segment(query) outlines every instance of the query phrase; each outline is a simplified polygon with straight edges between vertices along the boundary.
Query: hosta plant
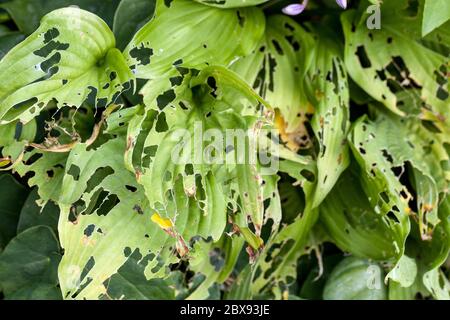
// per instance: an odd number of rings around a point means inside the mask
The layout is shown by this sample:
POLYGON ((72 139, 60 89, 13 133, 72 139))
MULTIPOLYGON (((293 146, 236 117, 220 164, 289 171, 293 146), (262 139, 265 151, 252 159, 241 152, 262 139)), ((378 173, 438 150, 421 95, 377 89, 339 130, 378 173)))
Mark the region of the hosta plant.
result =
POLYGON ((189 0, 58 0, 0 0, 0 298, 14 299, 450 299, 449 265, 450 239, 450 100, 449 96, 450 6, 446 0, 361 0, 345 1, 231 0, 219 1, 189 0))

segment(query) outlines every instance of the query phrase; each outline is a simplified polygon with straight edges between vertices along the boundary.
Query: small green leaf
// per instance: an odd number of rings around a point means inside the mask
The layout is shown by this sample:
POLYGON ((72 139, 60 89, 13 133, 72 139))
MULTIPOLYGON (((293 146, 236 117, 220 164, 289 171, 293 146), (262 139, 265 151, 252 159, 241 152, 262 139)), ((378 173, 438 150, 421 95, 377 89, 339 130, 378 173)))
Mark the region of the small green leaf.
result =
POLYGON ((11 241, 0 256, 0 286, 3 288, 6 298, 19 299, 33 298, 37 299, 50 298, 61 298, 60 290, 55 286, 58 284, 57 269, 61 256, 58 241, 54 233, 49 227, 43 226, 37 226, 26 230, 11 241))
POLYGON ((156 1, 150 0, 122 0, 119 5, 115 13, 113 31, 116 37, 118 49, 123 50, 130 41, 135 33, 152 18, 155 10, 156 1))
POLYGON ((398 282, 401 286, 406 287, 411 286, 414 282, 416 278, 417 272, 417 265, 414 259, 407 256, 403 255, 398 261, 392 270, 387 274, 386 279, 391 279, 396 282, 398 282))
POLYGON ((370 263, 369 261, 352 257, 348 257, 340 262, 333 270, 329 277, 324 289, 323 298, 326 300, 385 300, 387 296, 387 291, 383 281, 383 269, 377 264, 370 263))

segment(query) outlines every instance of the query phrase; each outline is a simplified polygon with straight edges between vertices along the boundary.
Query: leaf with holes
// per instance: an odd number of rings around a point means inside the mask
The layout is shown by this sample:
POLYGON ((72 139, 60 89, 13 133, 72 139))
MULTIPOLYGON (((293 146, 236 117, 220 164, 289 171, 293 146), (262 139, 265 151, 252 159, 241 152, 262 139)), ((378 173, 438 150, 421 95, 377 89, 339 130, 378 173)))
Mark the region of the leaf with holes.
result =
POLYGON ((11 50, 0 62, 0 75, 4 80, 0 86, 0 123, 6 123, 19 119, 24 123, 28 122, 41 112, 50 102, 55 101, 58 107, 69 106, 79 107, 89 96, 94 102, 95 106, 100 107, 108 105, 116 100, 117 96, 125 89, 130 87, 130 82, 133 76, 120 51, 116 49, 114 35, 104 21, 93 14, 76 8, 65 8, 51 12, 42 19, 41 26, 29 37, 11 50), (10 73, 20 74, 20 77, 7 77, 10 73))
MULTIPOLYGON (((449 99, 448 66, 448 56, 444 55, 429 48, 425 43, 420 41, 421 35, 421 19, 423 6, 419 5, 417 11, 409 7, 409 1, 405 0, 386 2, 382 4, 383 16, 383 27, 379 30, 372 30, 367 33, 366 20, 366 15, 354 10, 345 13, 342 17, 342 22, 346 39, 345 54, 345 63, 349 74, 368 94, 394 112, 400 115, 415 115, 419 118, 434 121, 440 129, 448 134, 449 122, 448 103, 449 99)), ((448 34, 448 28, 441 31, 448 34)))
POLYGON ((234 60, 251 52, 256 46, 264 31, 265 21, 262 11, 256 8, 247 8, 224 10, 203 5, 187 0, 168 1, 157 0, 155 13, 150 21, 136 33, 124 52, 127 61, 138 78, 151 79, 160 77, 174 70, 178 66, 201 69, 209 64, 228 65, 234 60))

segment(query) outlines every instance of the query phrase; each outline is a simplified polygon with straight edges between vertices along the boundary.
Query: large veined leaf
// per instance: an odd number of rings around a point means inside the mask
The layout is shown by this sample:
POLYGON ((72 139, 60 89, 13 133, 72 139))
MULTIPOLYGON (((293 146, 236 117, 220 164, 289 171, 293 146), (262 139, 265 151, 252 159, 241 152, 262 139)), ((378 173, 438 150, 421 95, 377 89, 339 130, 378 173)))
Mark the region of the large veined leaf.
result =
MULTIPOLYGON (((183 137, 174 137, 175 130, 183 129, 191 140, 199 130, 214 130, 219 133, 228 130, 247 130, 264 119, 257 117, 258 104, 253 101, 260 99, 247 85, 234 74, 218 66, 205 69, 191 79, 185 75, 188 70, 180 67, 178 76, 173 75, 167 86, 163 80, 152 81, 143 89, 144 101, 151 111, 137 113, 135 120, 130 121, 127 142, 134 149, 127 150, 128 168, 133 171, 144 186, 151 204, 163 215, 174 221, 176 230, 186 241, 196 233, 203 236, 211 235, 215 240, 223 232, 225 215, 224 207, 218 212, 217 200, 224 204, 229 202, 233 209, 231 217, 234 225, 246 240, 254 254, 261 246, 261 241, 258 237, 262 225, 266 223, 269 217, 274 221, 273 228, 278 226, 280 219, 279 201, 273 178, 269 175, 264 175, 259 178, 254 165, 226 163, 204 163, 195 161, 195 156, 203 153, 197 149, 202 141, 193 142, 187 139, 185 154, 191 160, 181 165, 171 162, 171 153, 183 137), (217 185, 221 194, 208 193, 211 188, 207 185, 217 185), (202 223, 217 218, 223 219, 221 223, 209 224, 202 223), (269 212, 263 210, 263 200, 270 201, 269 212), (253 222, 254 234, 249 227, 247 217, 253 222), (177 221, 190 220, 189 228, 177 221), (214 177, 215 183, 211 184, 210 177, 214 177), (201 191, 206 189, 206 198, 201 191), (203 202, 201 210, 197 207, 203 202)), ((295 177, 300 181, 308 181, 299 173, 308 166, 308 162, 286 149, 280 148, 279 155, 282 159, 279 170, 296 171, 295 177)), ((191 296, 206 298, 209 278, 208 282, 204 282, 191 296)), ((216 154, 222 154, 226 146, 222 144, 216 150, 216 154)), ((302 227, 306 236, 309 225, 302 227)), ((206 272, 209 267, 202 268, 206 272)), ((209 140, 204 149, 210 144, 209 140)))
POLYGON ((443 300, 450 300, 450 282, 445 274, 437 268, 430 271, 424 275, 424 283, 427 288, 432 294, 436 299, 443 300))
POLYGON ((280 132, 282 139, 290 149, 297 150, 301 147, 307 147, 310 141, 304 124, 307 120, 306 113, 313 111, 307 100, 304 90, 304 84, 300 79, 304 76, 308 62, 311 58, 307 50, 313 48, 312 38, 293 20, 285 16, 277 15, 268 17, 265 35, 254 53, 236 61, 231 68, 247 81, 264 99, 277 109, 275 124, 280 132))
POLYGON ((418 277, 418 282, 424 285, 428 291, 435 299, 446 300, 450 299, 450 284, 445 274, 440 270, 440 266, 446 263, 449 256, 450 250, 450 197, 447 195, 441 202, 439 208, 439 216, 440 222, 434 230, 432 240, 427 242, 419 241, 418 250, 420 257, 419 261, 422 266, 421 278, 418 277))
POLYGON ((297 265, 298 259, 308 251, 308 242, 313 233, 311 231, 315 224, 319 216, 317 208, 312 208, 312 196, 314 193, 315 185, 316 167, 305 165, 300 168, 298 163, 290 161, 282 161, 280 164, 280 170, 287 173, 296 180, 295 185, 301 186, 306 202, 302 207, 292 209, 298 212, 293 222, 288 225, 282 225, 282 228, 270 238, 255 265, 253 266, 251 291, 252 295, 255 295, 263 289, 272 295, 276 298, 280 299, 284 293, 284 288, 290 285, 292 281, 296 277, 297 265))
POLYGON ((233 70, 240 74, 272 105, 280 111, 276 117, 276 126, 280 132, 281 138, 289 148, 296 150, 310 146, 310 137, 304 123, 308 121, 307 114, 314 114, 312 125, 320 145, 318 161, 317 191, 314 196, 314 207, 320 203, 332 187, 341 173, 348 164, 348 149, 345 140, 349 127, 349 105, 347 77, 342 61, 339 56, 339 50, 333 42, 328 40, 322 40, 327 38, 326 33, 310 34, 289 18, 281 16, 273 16, 268 19, 265 37, 256 52, 251 55, 239 60, 232 65, 233 70), (314 36, 320 40, 314 42, 314 36))
MULTIPOLYGON (((448 212, 443 211, 438 214, 439 195, 446 194, 448 187, 448 155, 444 147, 445 135, 439 135, 424 127, 422 123, 414 119, 402 119, 397 116, 379 113, 375 123, 363 118, 357 122, 352 133, 352 147, 354 154, 364 171, 362 181, 363 187, 373 208, 381 214, 391 228, 396 229, 405 239, 409 232, 410 225, 408 216, 412 216, 417 223, 420 241, 433 241, 426 246, 432 246, 433 250, 425 250, 429 266, 433 267, 433 261, 442 261, 442 250, 448 253, 448 230, 447 226, 448 212), (406 169, 407 164, 411 165, 416 197, 412 198, 411 191, 404 185, 400 179, 406 169), (418 212, 413 212, 409 205, 409 200, 415 200, 418 212), (434 231, 436 232, 437 241, 432 240, 434 231)), ((410 278, 414 262, 406 256, 402 256, 405 248, 404 241, 400 239, 394 242, 399 249, 398 264, 389 274, 396 281, 404 280, 402 286, 408 286, 414 282, 414 278, 410 278)))
POLYGON ((257 264, 261 269, 260 276, 254 280, 253 289, 255 293, 265 287, 273 288, 275 296, 281 295, 276 291, 296 276, 296 266, 298 258, 305 253, 310 231, 318 217, 317 207, 333 186, 339 176, 348 164, 348 152, 345 139, 349 128, 348 117, 348 91, 346 75, 337 50, 332 42, 313 41, 313 36, 302 29, 290 19, 277 16, 268 20, 271 24, 266 33, 266 39, 261 51, 235 63, 232 67, 240 73, 275 106, 280 109, 281 116, 278 121, 278 128, 285 128, 280 130, 281 136, 290 148, 297 149, 306 130, 301 134, 296 130, 305 118, 306 112, 315 112, 312 123, 320 145, 318 168, 299 168, 298 164, 281 161, 280 170, 286 172, 298 180, 298 184, 303 188, 307 202, 303 210, 297 208, 299 216, 291 225, 284 227, 274 238, 269 240, 267 246, 257 264), (314 59, 309 55, 302 56, 303 51, 299 48, 312 50, 316 53, 314 59), (306 77, 304 84, 300 84, 301 77, 306 77), (286 94, 284 90, 291 92, 286 94))
MULTIPOLYGON (((438 214, 439 194, 447 192, 450 179, 450 173, 448 169, 449 157, 443 145, 449 140, 445 135, 437 133, 426 128, 422 123, 412 119, 401 119, 392 115, 379 115, 376 124, 366 121, 359 122, 355 127, 353 133, 353 148, 364 160, 368 170, 374 170, 373 177, 382 176, 389 180, 390 187, 394 187, 394 197, 398 197, 404 187, 397 181, 403 172, 393 172, 392 168, 405 168, 406 163, 410 164, 413 168, 415 190, 417 195, 415 201, 417 205, 419 230, 423 239, 427 239, 427 235, 431 236, 434 228, 439 222, 438 214)), ((381 194, 377 201, 384 197, 380 204, 382 208, 384 203, 389 203, 389 191, 387 195, 381 194)), ((406 204, 407 196, 403 195, 402 203, 406 204)))
MULTIPOLYGON (((41 120, 29 122, 29 123, 20 127, 20 123, 13 122, 5 126, 0 126, 0 131, 6 128, 10 130, 15 127, 21 134, 13 139, 8 139, 3 150, 3 154, 8 156, 11 163, 10 168, 14 170, 23 177, 30 175, 27 183, 31 186, 38 186, 37 190, 40 197, 40 205, 44 205, 49 200, 56 202, 59 198, 64 170, 69 150, 82 141, 94 143, 98 133, 101 129, 102 120, 97 125, 92 118, 93 112, 85 106, 79 109, 73 108, 68 110, 65 108, 57 114, 49 115, 49 120, 45 122, 45 133, 40 134, 36 132, 37 122, 42 123, 41 120), (26 148, 31 145, 35 148, 26 148), (33 143, 33 141, 42 143, 33 143)), ((8 132, 8 137, 13 136, 12 132, 8 132)))
MULTIPOLYGON (((408 10, 409 1, 402 0, 398 1, 387 1, 382 5, 383 13, 382 29, 367 32, 366 21, 367 16, 354 11, 347 12, 341 17, 346 39, 345 56, 345 63, 350 76, 371 96, 399 115, 412 114, 418 115, 420 118, 435 121, 437 126, 448 133, 448 121, 449 117, 448 108, 449 86, 447 78, 448 56, 432 50, 419 41, 421 33, 421 15, 423 6, 419 5, 419 10, 411 15, 408 10)), ((448 29, 441 32, 448 33, 448 29)))
POLYGON ((2 123, 7 123, 19 118, 24 123, 28 122, 38 114, 50 102, 55 100, 57 107, 68 106, 78 107, 89 97, 94 100, 96 106, 105 106, 114 101, 118 95, 126 86, 130 86, 129 82, 133 77, 122 55, 115 47, 114 35, 104 21, 89 12, 74 8, 64 8, 52 12, 44 17, 38 30, 10 51, 0 62, 0 75, 4 80, 0 86, 0 119, 2 123), (11 73, 20 74, 20 77, 8 77, 11 73))
POLYGON ((145 267, 148 265, 149 259, 143 259, 142 255, 137 250, 131 254, 126 262, 111 278, 107 280, 107 290, 103 299, 122 299, 126 298, 128 300, 169 300, 175 298, 175 291, 172 287, 170 281, 166 281, 162 279, 153 279, 147 280, 145 276, 145 267))
POLYGON ((31 34, 38 28, 41 18, 51 11, 61 8, 71 6, 78 7, 96 14, 103 18, 111 27, 115 9, 121 0, 105 0, 101 1, 79 0, 54 0, 50 1, 42 0, 11 0, 1 4, 0 7, 6 9, 9 14, 10 14, 21 31, 27 34, 31 34))
POLYGON ((221 8, 233 8, 238 7, 253 6, 264 3, 264 2, 268 2, 270 0, 194 0, 196 1, 207 5, 214 6, 221 8))
POLYGON ((255 48, 264 31, 265 21, 262 11, 256 8, 248 8, 224 10, 210 7, 187 0, 177 0, 169 2, 158 0, 153 18, 142 29, 137 32, 124 52, 128 63, 138 78, 151 79, 159 77, 175 69, 175 66, 180 66, 199 69, 205 67, 209 64, 227 65, 235 59, 248 54, 255 48))
POLYGON ((72 150, 68 159, 59 202, 61 210, 59 229, 61 244, 65 251, 58 273, 64 298, 96 299, 107 294, 108 279, 118 272, 119 268, 126 262, 129 255, 138 249, 141 255, 150 259, 145 272, 147 278, 157 278, 165 275, 164 261, 159 254, 165 243, 174 243, 159 225, 151 221, 152 211, 142 189, 137 183, 133 174, 123 168, 123 156, 126 146, 125 141, 119 137, 107 142, 95 150, 86 150, 86 145, 80 144, 72 150), (159 269, 160 276, 155 276, 159 269))
POLYGON ((367 198, 358 180, 358 175, 353 168, 345 172, 331 192, 320 207, 320 219, 326 229, 327 233, 332 239, 344 252, 348 252, 359 257, 368 258, 376 260, 387 260, 394 257, 398 254, 395 242, 403 240, 403 234, 398 232, 395 228, 390 228, 383 220, 382 216, 374 210, 367 198))
MULTIPOLYGON (((185 231, 180 230, 181 235, 189 229, 192 237, 197 227, 200 235, 207 237, 211 235, 216 241, 220 238, 226 223, 227 202, 237 202, 242 215, 250 217, 257 231, 265 221, 263 203, 275 192, 272 178, 261 176, 257 163, 248 163, 252 160, 246 152, 252 153, 258 151, 248 140, 247 132, 253 135, 257 134, 256 126, 264 119, 257 120, 256 112, 258 104, 251 100, 257 97, 242 80, 223 68, 212 67, 202 71, 198 76, 191 79, 183 74, 187 69, 181 68, 178 76, 171 78, 171 82, 179 81, 181 85, 176 85, 157 96, 162 91, 151 82, 143 90, 146 104, 152 110, 136 117, 136 126, 133 120, 129 126, 128 137, 129 145, 133 147, 127 158, 133 163, 127 166, 134 171, 145 188, 150 204, 163 215, 168 215, 172 220, 176 221, 183 217, 183 211, 187 210, 202 218, 185 231), (226 88, 235 92, 233 100, 227 100, 222 94, 226 88), (228 136, 227 132, 233 134, 239 133, 243 134, 243 145, 237 144, 235 139, 240 137, 228 136), (251 96, 245 108, 240 109, 242 101, 248 100, 244 92, 249 92, 251 96), (236 82, 234 89, 227 84, 230 79, 236 82), (241 156, 241 150, 247 156, 243 159, 232 158, 241 156), (207 138, 203 136, 203 132, 214 135, 207 138), (234 199, 233 192, 241 198, 234 199), (186 83, 193 88, 186 88, 186 83), (265 188, 272 191, 264 192, 265 188), (240 114, 247 113, 246 117, 240 114)), ((247 223, 245 217, 241 226, 247 228, 247 223)), ((275 222, 279 221, 280 217, 272 216, 275 222)), ((274 214, 278 214, 277 210, 273 210, 274 214)), ((280 201, 275 197, 274 202, 280 201)))
POLYGON ((57 269, 61 256, 58 241, 52 230, 46 226, 35 226, 21 233, 11 241, 0 256, 0 284, 6 297, 12 299, 61 299, 60 289, 56 286, 58 282, 57 275, 57 269))
POLYGON ((403 287, 398 283, 394 281, 389 281, 389 287, 388 292, 389 300, 414 300, 419 295, 426 297, 430 296, 425 287, 417 278, 415 282, 411 287, 403 287))

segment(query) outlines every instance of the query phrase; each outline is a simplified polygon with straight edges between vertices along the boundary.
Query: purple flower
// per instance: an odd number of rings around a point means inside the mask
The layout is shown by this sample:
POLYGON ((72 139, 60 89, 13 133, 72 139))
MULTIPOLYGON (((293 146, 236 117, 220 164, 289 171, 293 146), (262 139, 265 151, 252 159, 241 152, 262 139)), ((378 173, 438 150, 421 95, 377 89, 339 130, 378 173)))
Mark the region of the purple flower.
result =
POLYGON ((291 4, 283 8, 282 11, 284 14, 293 16, 298 15, 303 12, 306 7, 308 3, 308 0, 302 0, 304 1, 300 4, 301 3, 295 4, 291 4))
POLYGON ((336 0, 337 3, 341 8, 346 9, 347 7, 347 0, 336 0))
MULTIPOLYGON (((308 0, 303 0, 303 3, 291 4, 283 8, 282 11, 284 14, 292 16, 298 15, 303 12, 306 7, 308 3, 308 0)), ((336 0, 336 2, 341 8, 346 9, 347 7, 347 0, 336 0)))

